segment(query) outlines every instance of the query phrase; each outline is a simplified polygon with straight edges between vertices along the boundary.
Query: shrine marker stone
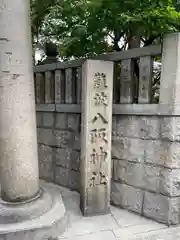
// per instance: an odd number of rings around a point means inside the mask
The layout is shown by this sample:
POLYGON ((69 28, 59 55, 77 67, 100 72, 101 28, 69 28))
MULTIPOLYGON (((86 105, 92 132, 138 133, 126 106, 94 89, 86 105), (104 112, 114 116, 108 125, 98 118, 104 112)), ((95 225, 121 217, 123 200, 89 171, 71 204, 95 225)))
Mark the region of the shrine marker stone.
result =
POLYGON ((95 60, 87 60, 82 67, 82 113, 81 136, 82 145, 81 146, 81 199, 80 203, 82 212, 85 216, 104 214, 109 213, 110 199, 110 191, 111 169, 111 139, 112 117, 112 103, 113 81, 113 63, 111 62, 95 60))

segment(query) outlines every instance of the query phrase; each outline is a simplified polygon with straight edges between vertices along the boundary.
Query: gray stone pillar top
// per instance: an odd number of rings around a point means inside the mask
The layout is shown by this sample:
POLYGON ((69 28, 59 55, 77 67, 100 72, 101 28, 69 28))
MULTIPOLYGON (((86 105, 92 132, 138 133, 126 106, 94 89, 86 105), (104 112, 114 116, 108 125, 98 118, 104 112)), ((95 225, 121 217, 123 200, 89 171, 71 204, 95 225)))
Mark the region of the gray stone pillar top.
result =
POLYGON ((169 109, 169 111, 173 113, 180 114, 180 33, 173 33, 166 35, 163 42, 162 59, 162 68, 160 86, 160 99, 159 103, 162 105, 166 105, 169 109))

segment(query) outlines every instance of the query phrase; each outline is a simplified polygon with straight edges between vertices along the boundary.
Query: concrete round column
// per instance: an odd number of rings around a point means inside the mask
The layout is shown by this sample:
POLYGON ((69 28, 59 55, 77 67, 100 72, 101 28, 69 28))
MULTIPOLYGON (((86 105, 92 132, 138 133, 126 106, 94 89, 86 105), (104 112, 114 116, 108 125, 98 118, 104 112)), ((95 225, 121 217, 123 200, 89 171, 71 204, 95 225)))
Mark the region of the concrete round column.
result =
POLYGON ((31 41, 29 0, 1 0, 0 3, 0 172, 1 196, 3 200, 11 202, 20 202, 28 200, 36 196, 39 190, 39 179, 37 145, 34 92, 34 85, 32 65, 32 52, 31 41))

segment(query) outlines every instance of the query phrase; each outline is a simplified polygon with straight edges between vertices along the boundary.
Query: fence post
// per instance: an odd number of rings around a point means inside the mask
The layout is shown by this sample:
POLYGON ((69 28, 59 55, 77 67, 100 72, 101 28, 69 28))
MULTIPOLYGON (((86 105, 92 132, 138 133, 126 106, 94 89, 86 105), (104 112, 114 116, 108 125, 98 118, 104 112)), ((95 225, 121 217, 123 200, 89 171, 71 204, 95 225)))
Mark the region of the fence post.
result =
POLYGON ((82 116, 81 139, 81 209, 83 214, 87 216, 91 215, 104 214, 109 212, 110 200, 110 191, 111 169, 111 138, 112 116, 112 103, 113 81, 113 63, 104 61, 94 60, 87 60, 82 67, 82 116))
POLYGON ((175 114, 176 113, 180 114, 180 33, 175 33, 171 34, 168 34, 165 38, 163 43, 162 60, 161 82, 160 83, 160 99, 159 103, 164 107, 168 107, 169 113, 175 114))

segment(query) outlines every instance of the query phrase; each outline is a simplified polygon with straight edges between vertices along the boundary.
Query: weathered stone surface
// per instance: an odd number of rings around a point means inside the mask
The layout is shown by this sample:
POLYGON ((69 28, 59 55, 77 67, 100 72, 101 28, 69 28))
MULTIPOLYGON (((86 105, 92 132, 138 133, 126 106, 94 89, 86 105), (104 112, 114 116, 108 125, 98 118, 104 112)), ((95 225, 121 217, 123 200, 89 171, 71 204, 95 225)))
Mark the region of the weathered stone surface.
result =
POLYGON ((120 103, 129 103, 129 104, 133 103, 134 84, 133 73, 133 60, 131 59, 123 59, 121 62, 120 80, 120 103))
POLYGON ((72 148, 74 144, 75 138, 75 136, 73 135, 74 134, 68 131, 54 130, 53 134, 54 138, 53 140, 55 141, 53 142, 55 146, 57 146, 61 148, 65 148, 69 147, 72 148))
POLYGON ((118 204, 119 206, 121 202, 121 198, 122 196, 120 191, 121 187, 121 184, 114 181, 111 181, 111 196, 110 194, 111 198, 111 203, 118 206, 118 204))
POLYGON ((63 186, 68 187, 69 185, 69 169, 58 166, 56 166, 54 179, 55 183, 59 184, 63 186))
POLYGON ((117 136, 128 137, 138 137, 139 135, 139 117, 133 116, 116 116, 117 121, 116 132, 117 136))
POLYGON ((75 190, 79 191, 80 189, 80 174, 79 172, 58 166, 56 166, 55 173, 54 181, 58 184, 69 188, 75 190))
POLYGON ((82 162, 81 169, 81 209, 84 215, 89 215, 104 214, 109 212, 110 205, 109 200, 110 200, 111 158, 111 142, 112 120, 112 114, 113 70, 113 63, 111 62, 95 60, 87 60, 82 67, 82 98, 81 141, 81 158, 82 162))
POLYGON ((36 123, 37 127, 42 127, 43 121, 43 113, 39 112, 36 112, 36 123))
POLYGON ((165 164, 167 157, 168 153, 169 143, 167 142, 166 141, 163 145, 162 141, 157 140, 153 141, 152 140, 148 140, 144 143, 146 144, 145 153, 145 162, 163 166, 165 164))
POLYGON ((69 130, 80 132, 80 114, 67 114, 67 126, 69 130))
POLYGON ((144 165, 144 176, 143 174, 144 180, 143 178, 144 187, 145 189, 151 191, 159 193, 160 189, 160 174, 161 168, 159 167, 148 165, 144 165))
POLYGON ((115 159, 113 160, 114 164, 114 169, 113 173, 114 173, 113 179, 121 183, 125 183, 129 185, 143 189, 145 189, 156 192, 160 192, 160 172, 161 168, 159 167, 152 166, 146 165, 139 163, 134 163, 123 160, 119 160, 115 159))
POLYGON ((135 188, 132 187, 127 185, 114 182, 112 182, 111 189, 111 200, 113 204, 118 205, 122 207, 137 213, 141 214, 142 207, 143 201, 143 194, 144 194, 142 190, 135 188))
POLYGON ((122 191, 121 191, 123 195, 122 198, 121 206, 128 209, 138 213, 141 214, 142 205, 143 199, 143 191, 140 190, 127 185, 123 185, 122 187, 122 191))
POLYGON ((79 191, 80 189, 80 173, 76 171, 71 170, 70 172, 69 170, 69 182, 68 184, 70 189, 71 189, 79 191))
POLYGON ((52 146, 56 146, 61 148, 65 148, 69 147, 70 148, 77 147, 76 145, 78 144, 76 139, 74 138, 76 137, 75 133, 70 132, 66 130, 55 130, 42 128, 38 128, 38 143, 43 143, 41 144, 52 146))
POLYGON ((180 168, 180 160, 179 162, 180 154, 179 150, 180 146, 180 143, 176 142, 162 141, 156 140, 158 141, 152 141, 148 140, 144 142, 146 147, 145 150, 145 162, 154 164, 162 166, 169 168, 180 168))
POLYGON ((127 154, 127 159, 131 161, 138 162, 144 162, 144 150, 145 148, 144 141, 139 139, 131 139, 130 142, 129 149, 126 154, 127 154))
POLYGON ((129 163, 125 160, 121 160, 113 159, 113 180, 123 183, 125 182, 126 173, 127 169, 127 164, 129 163))
POLYGON ((67 129, 67 114, 63 113, 56 113, 55 116, 55 128, 65 130, 67 129))
POLYGON ((146 192, 144 198, 143 211, 143 215, 147 217, 151 218, 164 223, 168 223, 169 215, 169 208, 170 198, 162 195, 146 192))
POLYGON ((72 144, 72 148, 75 150, 80 150, 81 148, 81 133, 77 132, 74 132, 73 134, 74 140, 72 144))
POLYGON ((118 121, 117 120, 118 116, 114 115, 112 117, 112 132, 116 132, 117 128, 117 125, 118 121))
POLYGON ((47 113, 43 113, 43 126, 46 127, 51 127, 51 129, 54 125, 54 113, 50 112, 45 112, 47 113))
POLYGON ((71 151, 71 150, 67 148, 67 149, 56 148, 55 151, 55 164, 63 167, 64 168, 68 168, 70 167, 71 151))
POLYGON ((123 160, 114 160, 114 177, 113 179, 121 183, 126 183, 129 185, 139 187, 141 188, 144 187, 144 165, 139 163, 134 163, 123 160))
POLYGON ((46 145, 52 146, 54 145, 54 141, 53 130, 51 129, 47 129, 39 128, 38 127, 37 132, 38 143, 46 145))
MULTIPOLYGON (((57 185, 50 183, 42 183, 45 194, 42 195, 38 202, 33 202, 25 204, 20 207, 22 214, 22 209, 25 213, 24 217, 28 220, 18 222, 16 220, 17 216, 14 216, 15 218, 13 223, 0 224, 0 239, 9 240, 39 240, 56 239, 64 232, 68 222, 68 220, 64 204, 60 193, 60 189, 57 185), (34 216, 32 214, 30 209, 34 208, 37 212, 33 212, 34 216), (44 211, 42 211, 44 207, 44 211), (41 209, 41 211, 38 210, 41 209), (43 206, 42 205, 43 202, 43 206)), ((6 210, 12 211, 12 207, 8 206, 6 210)), ((2 208, 5 206, 1 206, 1 210, 2 208)))
POLYGON ((168 225, 177 224, 179 223, 180 219, 179 215, 180 207, 180 198, 178 197, 171 198, 169 197, 157 194, 146 192, 145 195, 144 200, 143 211, 143 215, 149 218, 155 219, 157 221, 168 224, 168 225))
POLYGON ((174 34, 169 34, 165 37, 163 42, 162 59, 161 79, 160 94, 159 104, 161 105, 165 105, 168 109, 169 113, 175 114, 179 114, 180 112, 180 96, 179 92, 180 78, 180 73, 179 69, 180 63, 180 55, 179 51, 180 41, 180 34, 178 33, 172 33, 174 34))
POLYGON ((149 139, 159 139, 160 135, 160 134, 159 130, 160 126, 159 118, 154 116, 152 118, 152 116, 150 117, 140 117, 140 138, 149 139))
POLYGON ((128 162, 126 172, 125 178, 125 182, 129 185, 134 186, 139 188, 143 188, 144 186, 144 164, 138 163, 134 163, 128 162))
POLYGON ((180 141, 180 117, 162 117, 160 123, 161 123, 160 127, 161 138, 166 140, 175 141, 180 141))
POLYGON ((112 157, 114 158, 127 160, 135 162, 144 162, 144 148, 145 150, 144 140, 138 139, 125 138, 119 137, 119 139, 115 140, 112 141, 112 157))
POLYGON ((36 195, 39 190, 39 180, 38 157, 37 142, 36 125, 34 87, 32 61, 31 42, 30 37, 31 35, 29 25, 29 10, 30 4, 26 1, 17 1, 12 4, 12 2, 8 0, 0 2, 1 15, 0 26, 1 37, 0 38, 0 57, 0 87, 0 112, 1 116, 0 123, 0 144, 1 160, 0 164, 1 188, 1 196, 3 200, 10 201, 24 201, 30 199, 36 195), (16 10, 21 8, 21 11, 16 10))
POLYGON ((175 197, 170 199, 169 208, 169 215, 168 224, 170 225, 179 224, 180 220, 180 199, 179 197, 175 197))
POLYGON ((161 175, 160 188, 160 192, 164 195, 173 196, 180 196, 180 169, 165 169, 165 168, 161 170, 161 175))
POLYGON ((152 98, 152 81, 153 67, 152 57, 150 56, 143 56, 145 57, 140 57, 139 66, 139 90, 138 103, 143 104, 150 103, 152 98))
POLYGON ((81 152, 77 151, 72 150, 71 152, 70 159, 70 169, 77 171, 80 171, 80 153, 81 152))
POLYGON ((154 117, 150 116, 151 117, 133 116, 118 116, 117 119, 117 128, 116 126, 117 136, 131 137, 134 138, 154 139, 159 139, 160 135, 159 130, 160 126, 159 119, 158 117, 154 117))
POLYGON ((79 171, 80 166, 80 152, 69 149, 71 148, 64 149, 56 148, 55 151, 55 161, 56 165, 62 166, 62 167, 74 170, 79 171))
POLYGON ((39 167, 40 177, 43 179, 49 180, 49 181, 53 180, 53 167, 52 158, 53 154, 52 153, 52 149, 51 147, 39 144, 38 145, 39 161, 39 167))

